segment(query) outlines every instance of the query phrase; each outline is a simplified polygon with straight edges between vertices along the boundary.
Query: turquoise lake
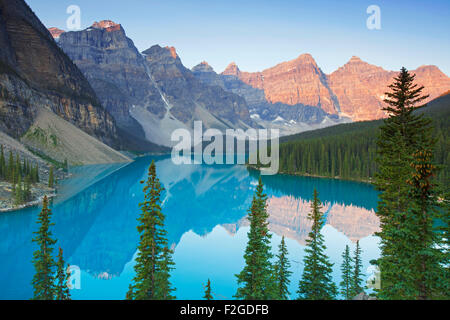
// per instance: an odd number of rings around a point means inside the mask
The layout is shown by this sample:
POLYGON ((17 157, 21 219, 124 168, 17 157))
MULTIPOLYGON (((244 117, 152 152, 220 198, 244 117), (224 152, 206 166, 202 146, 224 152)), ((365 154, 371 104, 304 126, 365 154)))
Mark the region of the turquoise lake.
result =
MULTIPOLYGON (((175 269, 172 274, 172 283, 177 289, 175 294, 178 299, 201 299, 204 293, 203 285, 210 279, 216 299, 231 299, 236 290, 235 276, 243 267, 243 254, 246 244, 248 228, 246 217, 259 176, 257 172, 249 171, 243 166, 213 165, 188 165, 176 166, 168 157, 146 157, 125 165, 97 165, 72 169, 73 178, 61 183, 59 195, 52 203, 53 236, 59 240, 56 246, 63 248, 66 261, 72 266, 74 288, 71 292, 73 299, 124 299, 134 273, 134 260, 139 237, 136 228, 140 210, 138 205, 143 199, 141 180, 146 177, 148 167, 152 160, 156 161, 157 173, 165 189, 163 209, 166 219, 169 242, 174 250, 175 269)), ((307 218, 314 187, 323 203, 326 220, 322 230, 327 247, 327 253, 334 264, 334 279, 337 284, 341 281, 340 268, 342 252, 348 244, 353 250, 358 239, 362 248, 363 270, 367 279, 371 274, 369 261, 379 256, 378 239, 372 234, 378 230, 379 224, 375 212, 377 201, 377 193, 372 186, 362 183, 315 178, 277 175, 263 177, 268 200, 273 251, 276 255, 282 234, 286 236, 292 267, 291 298, 295 300, 298 282, 301 276, 304 246, 311 225, 307 218)), ((17 212, 0 214, 0 299, 28 299, 32 297, 31 281, 34 271, 31 261, 35 245, 31 240, 37 228, 36 218, 40 208, 36 207, 17 212)))

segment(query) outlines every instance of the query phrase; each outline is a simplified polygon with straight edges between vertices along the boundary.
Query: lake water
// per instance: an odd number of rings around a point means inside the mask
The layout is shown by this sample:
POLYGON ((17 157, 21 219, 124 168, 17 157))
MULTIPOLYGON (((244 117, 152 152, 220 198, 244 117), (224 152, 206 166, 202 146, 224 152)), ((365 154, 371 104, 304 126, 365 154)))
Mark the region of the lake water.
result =
MULTIPOLYGON (((177 299, 201 299, 204 293, 203 285, 210 278, 216 299, 231 299, 236 290, 235 276, 243 267, 243 253, 246 245, 248 226, 245 218, 257 183, 258 174, 241 166, 174 165, 168 157, 146 157, 127 165, 105 165, 81 167, 73 170, 73 178, 62 183, 60 195, 52 205, 54 227, 51 231, 58 240, 57 246, 63 248, 66 261, 71 264, 74 272, 73 284, 77 288, 71 291, 73 299, 123 299, 134 274, 134 260, 139 237, 136 228, 140 210, 138 205, 143 199, 141 180, 145 179, 148 167, 152 159, 156 159, 157 173, 165 189, 163 210, 165 214, 169 240, 175 251, 174 256, 176 267, 172 275, 172 282, 177 289, 176 293, 177 299)), ((275 254, 282 235, 286 236, 292 266, 291 297, 296 298, 296 291, 303 267, 304 245, 311 225, 307 218, 314 187, 318 190, 320 198, 323 202, 326 222, 322 230, 327 247, 327 253, 334 264, 334 279, 337 284, 341 281, 340 273, 341 255, 347 244, 353 249, 358 239, 362 248, 363 268, 367 278, 370 274, 369 261, 379 256, 378 238, 372 235, 378 230, 378 221, 374 212, 377 202, 377 192, 369 185, 361 183, 304 177, 278 175, 262 177, 269 198, 270 228, 273 233, 272 244, 275 254)), ((32 297, 32 288, 30 284, 34 271, 31 261, 35 245, 31 240, 37 227, 35 221, 40 208, 31 208, 22 211, 0 215, 0 299, 28 299, 32 297)))

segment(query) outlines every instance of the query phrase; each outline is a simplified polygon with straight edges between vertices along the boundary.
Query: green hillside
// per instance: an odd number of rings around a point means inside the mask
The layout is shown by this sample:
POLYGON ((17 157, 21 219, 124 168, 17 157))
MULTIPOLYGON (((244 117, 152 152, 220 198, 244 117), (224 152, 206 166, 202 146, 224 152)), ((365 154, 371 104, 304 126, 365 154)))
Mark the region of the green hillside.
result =
MULTIPOLYGON (((376 142, 379 128, 383 120, 344 124, 281 138, 280 153, 280 172, 291 174, 309 175, 367 181, 372 179, 377 169, 375 160, 376 154, 376 142)), ((433 119, 435 130, 434 134, 438 140, 435 155, 436 163, 443 166, 437 179, 445 186, 449 186, 449 170, 450 156, 448 152, 450 148, 449 134, 450 114, 450 93, 432 101, 425 107, 417 111, 422 112, 433 119)))

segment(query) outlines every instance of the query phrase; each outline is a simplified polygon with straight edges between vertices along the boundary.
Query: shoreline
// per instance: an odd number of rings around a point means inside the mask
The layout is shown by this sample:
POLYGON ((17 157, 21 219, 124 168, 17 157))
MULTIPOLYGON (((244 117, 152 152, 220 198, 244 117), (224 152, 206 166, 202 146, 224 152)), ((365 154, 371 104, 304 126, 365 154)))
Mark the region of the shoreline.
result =
MULTIPOLYGON (((24 209, 33 207, 38 206, 41 204, 45 195, 44 195, 35 200, 29 202, 15 207, 11 207, 5 208, 0 209, 0 214, 3 213, 9 213, 23 210, 24 209)), ((48 199, 52 199, 56 197, 57 196, 56 192, 54 192, 51 194, 46 195, 48 199)))
MULTIPOLYGON (((344 181, 356 182, 373 185, 373 181, 372 179, 366 180, 357 179, 353 178, 344 178, 336 176, 336 177, 323 176, 310 174, 293 173, 283 172, 281 171, 276 174, 279 175, 295 176, 304 177, 310 177, 324 179, 328 179, 344 181)), ((251 170, 259 171, 259 173, 262 169, 253 165, 246 165, 247 168, 251 170)))

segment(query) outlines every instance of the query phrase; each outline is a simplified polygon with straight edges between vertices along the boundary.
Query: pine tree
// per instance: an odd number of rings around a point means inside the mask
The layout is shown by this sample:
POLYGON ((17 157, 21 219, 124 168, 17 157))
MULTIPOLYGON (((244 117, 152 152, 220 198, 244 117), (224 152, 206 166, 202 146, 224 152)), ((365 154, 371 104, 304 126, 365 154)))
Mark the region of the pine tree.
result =
MULTIPOLYGON (((400 73, 389 87, 391 92, 386 93, 388 106, 384 109, 389 115, 380 129, 380 135, 378 141, 378 156, 377 161, 379 170, 376 176, 376 185, 380 193, 377 214, 380 219, 381 231, 377 234, 380 238, 381 257, 377 262, 381 272, 381 287, 378 291, 378 298, 383 299, 422 299, 431 298, 428 294, 434 291, 429 287, 437 286, 439 269, 437 264, 439 252, 433 249, 439 244, 433 235, 434 229, 432 221, 437 217, 434 212, 435 200, 433 195, 430 172, 420 172, 422 164, 417 164, 423 161, 419 152, 431 153, 433 143, 431 136, 431 121, 420 114, 414 113, 418 105, 429 97, 421 94, 424 88, 414 83, 415 75, 412 75, 403 67, 400 73)), ((431 156, 426 159, 426 166, 431 165, 431 156)))
POLYGON ((359 294, 364 292, 364 289, 362 285, 363 281, 362 276, 363 276, 362 271, 362 266, 361 255, 362 251, 359 244, 359 241, 357 241, 353 260, 354 263, 353 270, 351 285, 351 293, 352 297, 354 297, 359 294))
POLYGON ((205 294, 203 298, 206 300, 212 300, 214 299, 212 295, 212 292, 210 279, 208 279, 205 291, 205 294))
POLYGON ((16 154, 16 158, 15 169, 16 177, 16 181, 18 181, 18 177, 21 176, 22 176, 22 168, 21 163, 20 156, 17 152, 16 154))
POLYGON ((49 188, 53 188, 54 186, 54 170, 52 165, 50 168, 49 175, 48 186, 49 188))
POLYGON ((16 206, 23 204, 24 200, 24 196, 23 185, 21 179, 21 178, 19 175, 17 185, 15 188, 14 198, 14 202, 16 206))
POLYGON ((411 272, 415 280, 413 284, 414 288, 414 297, 421 300, 434 299, 450 299, 449 283, 450 279, 448 269, 448 240, 445 231, 448 227, 449 217, 449 211, 444 208, 439 208, 438 192, 436 190, 436 186, 433 182, 433 178, 436 174, 437 169, 433 162, 432 144, 422 148, 413 154, 413 161, 411 165, 413 172, 412 178, 408 182, 411 188, 408 196, 412 199, 409 213, 412 221, 411 231, 418 235, 414 240, 416 240, 413 245, 417 253, 410 257, 408 264, 412 269, 411 272), (435 221, 439 221, 439 226, 435 226, 435 221))
POLYGON ((272 256, 270 243, 271 235, 268 228, 267 197, 264 193, 262 179, 260 178, 249 212, 248 219, 250 222, 250 230, 248 233, 248 241, 244 256, 245 264, 244 268, 240 273, 236 275, 238 286, 237 292, 234 298, 246 300, 265 300, 274 298, 276 289, 273 274, 273 267, 271 263, 272 256))
POLYGON ((313 222, 312 229, 306 242, 307 244, 305 251, 306 253, 304 260, 304 269, 302 277, 299 283, 298 295, 300 300, 334 300, 337 294, 337 289, 332 279, 332 270, 333 264, 329 260, 325 253, 326 248, 323 237, 320 231, 324 222, 323 219, 323 213, 320 211, 322 207, 318 195, 317 190, 314 190, 314 196, 311 208, 312 210, 307 217, 313 222))
POLYGON ((71 300, 70 291, 68 285, 70 277, 70 274, 65 271, 70 267, 68 265, 66 269, 65 263, 63 257, 63 251, 60 247, 57 258, 57 269, 55 291, 55 300, 71 300))
POLYGON ((0 179, 2 180, 6 180, 7 171, 6 170, 6 162, 4 153, 4 149, 3 145, 1 145, 0 162, 0 179))
POLYGON ((342 255, 343 261, 341 267, 342 276, 342 280, 340 284, 341 289, 341 293, 344 297, 346 300, 350 300, 354 297, 352 294, 352 282, 354 278, 352 264, 353 260, 350 255, 350 250, 348 245, 347 245, 343 254, 342 255))
POLYGON ((145 185, 143 189, 145 197, 144 202, 140 203, 141 213, 140 217, 138 218, 139 224, 137 228, 140 235, 140 242, 138 246, 138 254, 135 267, 136 273, 126 299, 135 300, 153 300, 174 299, 171 294, 174 290, 169 282, 170 272, 173 268, 173 263, 171 259, 172 251, 168 249, 167 245, 166 232, 164 229, 164 215, 161 209, 161 194, 163 189, 156 174, 156 168, 154 160, 149 168, 148 177, 145 185))
POLYGON ((25 179, 24 192, 24 201, 26 202, 31 201, 32 197, 31 188, 31 178, 29 174, 25 179))
POLYGON ((10 149, 9 155, 7 171, 7 180, 12 183, 13 183, 14 179, 14 165, 13 154, 11 150, 10 149))
POLYGON ((38 245, 38 249, 34 252, 33 261, 34 267, 36 272, 33 278, 32 283, 34 290, 34 300, 53 300, 55 292, 54 277, 55 262, 52 256, 53 247, 57 240, 52 239, 52 235, 50 228, 54 224, 50 222, 52 213, 48 206, 48 200, 46 195, 43 200, 43 207, 38 217, 39 230, 33 234, 37 235, 32 240, 38 245))
POLYGON ((284 235, 281 242, 279 246, 279 252, 277 256, 277 260, 275 264, 275 268, 276 294, 276 299, 281 300, 288 300, 290 292, 289 293, 288 287, 290 283, 290 277, 292 273, 290 270, 291 265, 288 258, 288 251, 286 245, 284 235))
POLYGON ((174 300, 177 298, 172 294, 175 290, 172 285, 170 281, 170 274, 173 269, 174 271, 174 263, 172 259, 173 252, 167 246, 163 248, 162 256, 160 261, 158 261, 158 269, 157 267, 158 272, 156 276, 156 293, 155 298, 158 300, 174 300))

